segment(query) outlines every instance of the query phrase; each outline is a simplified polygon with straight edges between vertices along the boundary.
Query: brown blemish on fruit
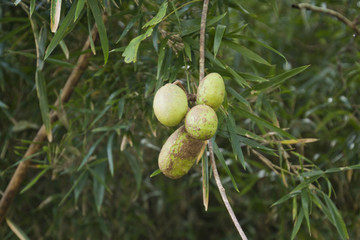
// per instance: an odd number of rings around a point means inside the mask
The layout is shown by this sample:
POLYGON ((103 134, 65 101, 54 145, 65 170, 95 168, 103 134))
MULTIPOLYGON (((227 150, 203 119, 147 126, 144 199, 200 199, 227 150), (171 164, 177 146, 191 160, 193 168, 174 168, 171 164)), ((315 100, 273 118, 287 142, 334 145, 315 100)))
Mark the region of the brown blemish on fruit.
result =
POLYGON ((181 177, 186 174, 195 162, 205 142, 204 141, 195 139, 189 136, 189 134, 185 131, 185 127, 183 125, 171 135, 168 139, 163 146, 159 155, 159 167, 163 174, 170 178, 176 179, 181 177))

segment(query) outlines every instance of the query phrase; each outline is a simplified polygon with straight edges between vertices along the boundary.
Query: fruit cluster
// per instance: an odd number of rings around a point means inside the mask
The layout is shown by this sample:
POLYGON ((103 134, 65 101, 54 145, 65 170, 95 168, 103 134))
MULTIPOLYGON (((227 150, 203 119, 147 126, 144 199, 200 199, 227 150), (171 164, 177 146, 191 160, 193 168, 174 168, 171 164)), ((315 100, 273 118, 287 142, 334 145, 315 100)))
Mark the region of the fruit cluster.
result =
POLYGON ((156 92, 153 104, 154 113, 159 121, 166 126, 176 126, 185 118, 185 124, 176 130, 167 140, 163 146, 159 155, 158 162, 159 167, 163 174, 170 178, 176 179, 181 177, 187 173, 193 165, 202 155, 208 140, 216 133, 218 122, 217 116, 215 111, 220 107, 224 99, 225 91, 225 86, 222 77, 217 73, 211 73, 202 79, 197 90, 196 105, 189 110, 187 95, 180 87, 174 84, 167 84, 162 87, 156 92))

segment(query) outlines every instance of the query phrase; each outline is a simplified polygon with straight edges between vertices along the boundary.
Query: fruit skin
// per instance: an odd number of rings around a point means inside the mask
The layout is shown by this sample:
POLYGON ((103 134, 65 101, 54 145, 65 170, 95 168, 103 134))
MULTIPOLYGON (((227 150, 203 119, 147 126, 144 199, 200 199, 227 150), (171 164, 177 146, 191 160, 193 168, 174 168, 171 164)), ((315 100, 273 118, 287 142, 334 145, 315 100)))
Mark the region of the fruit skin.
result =
POLYGON ((164 175, 170 178, 175 179, 179 178, 185 175, 190 169, 196 161, 202 154, 205 148, 206 141, 198 140, 193 138, 185 131, 185 127, 181 126, 169 137, 163 146, 160 152, 158 160, 158 164, 160 169, 164 175))
POLYGON ((223 102, 225 94, 225 87, 223 79, 220 74, 216 73, 210 73, 201 80, 197 91, 197 100, 196 102, 199 106, 199 104, 205 104, 211 107, 216 111, 221 105, 223 102))
POLYGON ((197 105, 190 110, 187 114, 185 118, 185 128, 191 137, 201 140, 206 140, 211 138, 216 132, 218 124, 218 119, 215 111, 210 107, 206 105, 197 105))
POLYGON ((178 125, 182 120, 185 116, 188 110, 188 104, 187 97, 185 93, 181 88, 176 85, 172 84, 167 84, 163 86, 156 92, 153 103, 153 107, 155 115, 160 122, 164 125, 169 127, 178 125))

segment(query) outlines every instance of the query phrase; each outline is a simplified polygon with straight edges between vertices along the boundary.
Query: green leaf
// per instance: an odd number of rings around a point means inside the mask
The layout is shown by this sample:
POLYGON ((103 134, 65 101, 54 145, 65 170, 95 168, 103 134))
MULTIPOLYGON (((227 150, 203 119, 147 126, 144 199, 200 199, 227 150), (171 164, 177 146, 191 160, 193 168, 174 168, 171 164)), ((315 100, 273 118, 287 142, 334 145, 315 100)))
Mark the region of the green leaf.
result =
POLYGON ((0 100, 0 108, 8 109, 8 107, 4 102, 0 100))
POLYGON ((112 151, 113 139, 115 135, 115 133, 112 133, 109 138, 108 140, 107 147, 107 152, 109 167, 110 172, 113 177, 114 174, 114 167, 113 156, 112 151))
POLYGON ((106 167, 104 163, 101 163, 96 165, 94 170, 92 171, 90 171, 93 176, 93 190, 95 201, 97 211, 100 213, 102 204, 103 202, 105 190, 105 185, 104 187, 105 181, 105 173, 106 175, 105 169, 106 167))
POLYGON ((101 12, 98 5, 98 1, 96 0, 88 0, 88 3, 90 7, 94 17, 99 34, 103 53, 104 55, 104 64, 106 64, 108 59, 109 51, 108 39, 107 37, 106 28, 103 21, 101 12))
POLYGON ((244 98, 236 91, 232 88, 230 87, 226 87, 226 92, 231 94, 233 96, 240 102, 247 106, 250 106, 249 102, 244 98))
POLYGON ((71 193, 78 185, 81 181, 84 176, 87 176, 87 174, 84 174, 88 172, 84 171, 83 171, 77 179, 72 185, 70 189, 65 195, 60 202, 58 206, 60 206, 64 203, 71 193))
MULTIPOLYGON (((125 62, 128 63, 133 62, 135 63, 137 59, 137 54, 140 43, 152 34, 153 29, 151 28, 150 28, 145 32, 147 33, 142 34, 135 38, 131 40, 131 41, 127 47, 122 55, 125 59, 125 62)), ((95 0, 91 0, 93 1, 95 0)))
POLYGON ((90 12, 91 12, 90 9, 89 5, 87 5, 87 17, 88 33, 90 43, 90 47, 93 54, 96 55, 96 50, 93 39, 92 32, 92 27, 93 25, 90 12))
POLYGON ((205 209, 206 212, 208 208, 209 196, 209 168, 208 157, 206 153, 207 152, 205 149, 205 154, 203 154, 202 159, 202 180, 203 198, 203 202, 205 209))
POLYGON ((324 199, 328 209, 330 216, 329 216, 331 221, 334 225, 336 228, 342 239, 349 239, 349 235, 344 221, 339 211, 331 199, 326 194, 321 191, 318 190, 318 191, 322 196, 324 199))
POLYGON ((40 109, 43 122, 44 123, 47 136, 49 142, 52 142, 52 135, 50 118, 49 113, 48 99, 47 94, 46 85, 43 72, 37 69, 35 79, 36 83, 37 97, 38 95, 40 109))
POLYGON ((121 119, 123 115, 125 106, 125 97, 121 98, 118 104, 118 118, 121 119))
POLYGON ((239 190, 236 182, 228 166, 226 165, 225 160, 216 143, 213 138, 212 137, 210 141, 212 141, 214 154, 215 154, 217 158, 220 162, 222 166, 225 170, 230 178, 231 178, 232 183, 236 191, 239 192, 239 190))
POLYGON ((21 1, 22 0, 15 0, 14 5, 17 6, 21 1))
POLYGON ((250 86, 243 77, 242 77, 234 70, 230 67, 226 65, 226 68, 227 72, 228 72, 234 77, 236 82, 242 87, 247 86, 245 87, 250 87, 250 86))
POLYGON ((10 219, 6 218, 6 222, 9 227, 16 236, 21 240, 30 240, 30 239, 20 227, 13 223, 10 219))
POLYGON ((81 162, 80 166, 78 167, 77 171, 81 170, 95 150, 96 148, 102 140, 104 138, 105 134, 103 135, 99 138, 98 139, 91 147, 81 162))
POLYGON ((243 55, 243 56, 248 58, 259 63, 269 66, 271 66, 271 64, 256 53, 245 47, 239 44, 226 40, 224 40, 223 43, 243 55))
POLYGON ((141 190, 140 189, 142 176, 140 165, 137 158, 127 151, 126 150, 122 153, 124 153, 129 163, 134 174, 137 187, 137 191, 141 190))
MULTIPOLYGON (((185 20, 181 22, 181 24, 180 28, 182 29, 181 33, 181 37, 185 36, 198 31, 200 30, 200 26, 201 18, 196 18, 198 19, 185 20)), ((206 23, 206 27, 208 27, 216 23, 226 16, 227 13, 226 12, 222 14, 214 17, 210 17, 209 15, 207 22, 206 23)))
POLYGON ((307 65, 305 66, 299 67, 288 71, 278 75, 272 78, 267 82, 261 83, 253 86, 252 90, 261 90, 266 89, 271 87, 275 87, 279 85, 285 81, 286 80, 300 73, 309 67, 311 65, 307 65))
POLYGON ((223 37, 224 33, 226 29, 226 26, 224 25, 219 25, 221 24, 217 25, 215 33, 214 42, 214 57, 216 57, 218 51, 223 37))
POLYGON ((66 59, 69 60, 69 56, 70 57, 68 48, 64 41, 63 40, 59 42, 61 48, 64 54, 66 59))
POLYGON ((103 132, 116 131, 122 129, 128 128, 130 126, 122 124, 124 125, 122 125, 106 126, 93 129, 92 132, 103 132))
POLYGON ((51 168, 48 167, 44 169, 43 169, 37 176, 22 189, 20 193, 21 194, 28 190, 29 189, 34 185, 35 185, 38 180, 51 168))
POLYGON ((51 0, 50 17, 50 27, 52 32, 56 32, 59 24, 60 19, 61 7, 61 0, 51 0))
POLYGON ((55 48, 59 43, 65 36, 70 28, 76 24, 74 22, 73 24, 74 15, 75 17, 76 4, 72 4, 72 5, 66 16, 62 21, 62 22, 48 46, 45 55, 44 60, 46 60, 55 48))
POLYGON ((25 24, 20 26, 7 33, 1 37, 0 38, 0 43, 3 42, 4 42, 9 39, 10 39, 18 33, 26 29, 27 31, 29 28, 30 24, 28 23, 25 24))
POLYGON ((75 13, 74 22, 77 20, 80 14, 84 7, 85 3, 86 0, 78 0, 75 13))
POLYGON ((143 29, 150 26, 153 26, 161 22, 164 17, 165 16, 168 5, 168 2, 165 0, 160 7, 159 11, 158 12, 154 18, 153 18, 142 27, 143 29))
POLYGON ((157 80, 159 80, 160 75, 162 66, 163 64, 164 59, 166 50, 166 45, 168 41, 168 37, 164 38, 166 39, 163 39, 160 45, 159 53, 158 55, 157 72, 157 80))
POLYGON ((235 110, 241 115, 245 117, 249 118, 259 125, 268 128, 268 129, 277 133, 285 137, 292 139, 294 138, 293 136, 281 129, 277 127, 263 119, 251 113, 244 109, 240 109, 236 108, 235 110))
POLYGON ((159 169, 155 170, 150 176, 150 178, 151 178, 160 174, 161 172, 161 170, 159 169))
POLYGON ((36 0, 30 0, 30 17, 31 17, 35 9, 36 0))
POLYGON ((308 189, 306 188, 304 188, 301 193, 301 195, 302 209, 303 209, 306 221, 309 233, 310 234, 311 234, 311 230, 309 216, 309 200, 308 189))
POLYGON ((246 169, 246 165, 244 157, 240 144, 240 140, 238 136, 238 135, 232 130, 237 128, 236 127, 235 121, 230 112, 229 114, 226 121, 228 130, 229 132, 231 145, 233 150, 235 154, 235 158, 239 160, 242 165, 244 169, 246 169))
POLYGON ((133 26, 135 23, 137 21, 144 15, 140 14, 132 18, 125 28, 118 40, 117 39, 116 44, 120 42, 126 35, 133 26))
POLYGON ((298 215, 294 225, 291 237, 291 240, 293 240, 295 237, 299 230, 304 217, 304 214, 303 209, 301 209, 298 215))
POLYGON ((310 184, 315 181, 319 178, 319 176, 315 176, 307 179, 302 182, 293 189, 292 190, 291 192, 287 194, 277 201, 270 206, 275 206, 280 204, 295 196, 299 194, 301 194, 301 190, 308 187, 309 185, 310 184))
POLYGON ((74 188, 74 192, 75 204, 77 204, 79 197, 82 191, 83 190, 88 179, 88 172, 85 172, 84 177, 81 177, 77 183, 76 187, 74 188))

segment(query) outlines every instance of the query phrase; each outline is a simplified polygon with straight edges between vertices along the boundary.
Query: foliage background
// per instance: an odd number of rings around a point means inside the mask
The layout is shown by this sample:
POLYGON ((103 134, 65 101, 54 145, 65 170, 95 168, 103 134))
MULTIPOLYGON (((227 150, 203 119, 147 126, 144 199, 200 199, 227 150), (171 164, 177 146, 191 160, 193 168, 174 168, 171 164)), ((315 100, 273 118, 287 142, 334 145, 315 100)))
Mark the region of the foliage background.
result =
MULTIPOLYGON (((358 37, 337 19, 317 13, 300 11, 290 8, 297 1, 274 0, 242 1, 220 0, 210 1, 209 20, 227 14, 207 28, 207 48, 212 55, 220 24, 226 27, 216 59, 208 53, 206 61, 207 72, 218 71, 224 76, 228 89, 227 100, 219 114, 221 123, 216 141, 232 176, 218 163, 220 173, 230 201, 249 239, 289 239, 301 211, 308 210, 310 214, 311 238, 304 219, 297 235, 297 239, 337 239, 346 236, 335 205, 343 217, 350 239, 360 239, 359 190, 359 172, 353 169, 320 175, 317 171, 359 164, 360 135, 358 37), (238 83, 243 78, 253 87, 261 81, 310 63, 310 68, 278 85, 266 86, 258 91, 252 92, 238 83), (317 142, 291 145, 281 144, 280 130, 275 132, 264 125, 266 121, 284 129, 296 138, 317 138, 317 142), (230 121, 225 112, 234 118, 241 141, 234 143, 227 125, 230 121), (271 205, 302 183, 306 183, 287 200, 276 206, 271 205), (258 54, 259 58, 231 46, 230 40, 258 54), (243 114, 244 109, 261 118, 256 124, 253 118, 243 114), (280 51, 288 61, 265 47, 261 43, 280 51), (283 147, 288 152, 291 169, 285 163, 283 147), (243 153, 247 169, 241 166, 239 150, 243 153), (322 210, 316 206, 316 196, 324 203, 322 210), (310 176, 323 176, 315 181, 307 182, 310 176), (258 150, 271 164, 254 153, 258 150), (232 182, 233 177, 240 192, 236 191, 232 182), (231 71, 236 71, 242 77, 234 77, 231 71), (230 66, 223 70, 221 63, 230 66), (325 200, 332 199, 334 206, 325 200)), ((157 157, 162 144, 175 129, 165 127, 156 121, 152 111, 152 100, 156 89, 166 82, 180 79, 191 92, 195 91, 198 80, 198 50, 199 18, 203 2, 193 1, 155 27, 152 35, 141 43, 136 63, 125 63, 121 54, 132 39, 146 31, 141 27, 156 14, 162 1, 105 1, 100 3, 107 14, 106 29, 110 53, 105 66, 103 53, 104 43, 95 40, 95 54, 70 100, 60 112, 60 120, 52 125, 53 141, 43 145, 41 153, 35 157, 22 188, 29 187, 15 198, 7 217, 32 239, 236 239, 238 235, 224 207, 214 181, 210 180, 210 203, 208 212, 204 211, 202 201, 201 164, 196 166, 183 179, 172 181, 161 175, 150 178, 151 173, 157 169, 157 157), (130 31, 117 41, 128 25, 130 31), (112 174, 110 162, 114 165, 112 174)), ((5 0, 0 4, 0 190, 4 191, 15 169, 42 121, 35 84, 36 56, 34 37, 27 14, 20 6, 5 0)), ((76 23, 71 23, 64 41, 68 49, 57 47, 46 62, 43 70, 49 104, 54 102, 81 52, 81 48, 94 21, 88 0, 76 23)), ((357 1, 344 0, 340 1, 312 1, 312 3, 335 9, 351 19, 358 17, 359 5, 357 1)), ((53 37, 49 27, 49 1, 36 1, 36 8, 32 19, 47 32, 46 48, 53 37)), ((17 239, 6 223, 1 223, 0 239, 17 239)), ((169 1, 167 14, 182 5, 190 1, 169 1)), ((65 17, 74 2, 63 1, 61 19, 65 17)))

